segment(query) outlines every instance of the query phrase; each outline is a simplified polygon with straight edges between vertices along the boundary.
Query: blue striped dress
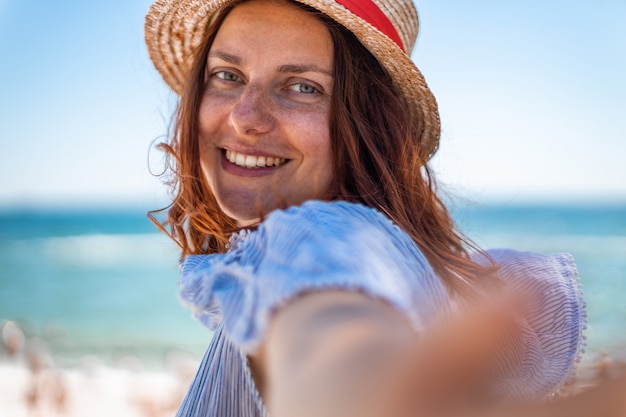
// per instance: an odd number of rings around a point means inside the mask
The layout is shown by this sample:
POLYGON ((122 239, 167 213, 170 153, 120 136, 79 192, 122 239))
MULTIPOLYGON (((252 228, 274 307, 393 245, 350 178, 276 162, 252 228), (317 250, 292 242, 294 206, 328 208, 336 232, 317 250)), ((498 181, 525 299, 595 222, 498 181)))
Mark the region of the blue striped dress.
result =
MULTIPOLYGON (((332 289, 358 291, 387 302, 407 316, 418 331, 427 327, 439 312, 453 310, 449 295, 425 257, 407 234, 377 210, 354 203, 309 201, 303 205, 271 213, 255 231, 241 231, 231 239, 231 247, 226 254, 189 256, 181 262, 180 298, 193 312, 194 316, 214 332, 209 348, 202 360, 197 374, 176 416, 262 417, 267 413, 253 380, 245 355, 258 347, 273 312, 289 300, 306 291, 332 289)), ((497 382, 496 392, 517 398, 539 398, 553 394, 572 376, 582 351, 585 310, 575 266, 570 256, 565 254, 545 255, 504 250, 489 250, 487 254, 500 265, 503 278, 515 290, 532 291, 538 300, 519 321, 523 339, 518 365, 497 382)), ((474 261, 484 264, 490 262, 482 255, 475 255, 474 261)))

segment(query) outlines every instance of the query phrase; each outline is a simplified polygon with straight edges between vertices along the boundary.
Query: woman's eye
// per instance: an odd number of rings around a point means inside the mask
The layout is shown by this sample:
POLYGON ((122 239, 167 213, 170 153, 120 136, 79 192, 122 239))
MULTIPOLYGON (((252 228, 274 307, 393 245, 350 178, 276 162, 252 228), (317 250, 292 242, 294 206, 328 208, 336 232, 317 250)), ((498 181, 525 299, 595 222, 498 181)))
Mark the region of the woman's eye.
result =
POLYGON ((235 82, 240 80, 239 76, 231 72, 227 71, 220 71, 215 73, 215 76, 220 79, 227 81, 233 81, 235 82))
POLYGON ((311 85, 304 83, 296 83, 289 86, 290 90, 305 94, 313 94, 319 91, 318 89, 311 85))

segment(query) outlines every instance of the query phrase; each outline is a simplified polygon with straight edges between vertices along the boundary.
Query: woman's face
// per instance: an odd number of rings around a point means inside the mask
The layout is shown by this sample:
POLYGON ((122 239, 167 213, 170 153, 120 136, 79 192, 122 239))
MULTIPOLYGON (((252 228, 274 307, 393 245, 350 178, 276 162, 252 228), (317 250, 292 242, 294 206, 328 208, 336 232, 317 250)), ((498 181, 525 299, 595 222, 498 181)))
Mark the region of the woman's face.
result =
POLYGON ((252 223, 276 208, 299 204, 307 200, 324 197, 332 183, 332 166, 329 130, 329 112, 333 81, 333 43, 326 26, 312 15, 287 2, 267 0, 254 0, 235 7, 223 22, 210 49, 207 64, 207 83, 199 111, 201 168, 211 189, 223 211, 243 226, 252 223))

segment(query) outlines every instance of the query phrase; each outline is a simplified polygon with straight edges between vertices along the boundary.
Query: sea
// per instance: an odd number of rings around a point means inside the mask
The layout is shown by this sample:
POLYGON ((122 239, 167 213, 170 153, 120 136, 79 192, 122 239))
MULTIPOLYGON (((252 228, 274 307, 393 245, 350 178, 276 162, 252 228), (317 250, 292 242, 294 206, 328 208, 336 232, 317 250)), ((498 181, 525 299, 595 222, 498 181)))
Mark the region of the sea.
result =
MULTIPOLYGON (((163 366, 168 356, 177 352, 187 354, 199 359, 211 338, 211 332, 195 321, 177 299, 179 249, 149 221, 143 209, 31 209, 0 209, 0 323, 10 320, 20 325, 29 339, 45 344, 58 364, 65 367, 79 366, 88 356, 109 364, 127 357, 137 358, 152 368, 163 366)), ((589 327, 587 331, 588 359, 607 351, 622 356, 626 350, 626 205, 589 206, 577 205, 552 205, 462 204, 453 206, 452 213, 462 231, 478 245, 485 248, 504 247, 547 253, 568 252, 576 259, 587 304, 589 327)))

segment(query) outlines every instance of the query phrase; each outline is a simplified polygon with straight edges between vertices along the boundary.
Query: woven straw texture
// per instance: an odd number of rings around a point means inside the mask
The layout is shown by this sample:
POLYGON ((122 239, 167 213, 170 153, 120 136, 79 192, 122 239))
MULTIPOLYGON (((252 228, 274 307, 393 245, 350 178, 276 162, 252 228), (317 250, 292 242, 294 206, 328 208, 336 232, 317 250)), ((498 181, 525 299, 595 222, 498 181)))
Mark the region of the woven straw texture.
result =
MULTIPOLYGON (((373 0, 395 28, 402 41, 405 52, 388 37, 370 24, 356 15, 334 0, 297 0, 316 9, 342 25, 355 34, 363 44, 383 65, 389 73, 395 85, 401 93, 413 117, 415 127, 423 139, 421 145, 430 157, 437 150, 440 133, 440 124, 437 103, 421 73, 409 57, 418 34, 418 16, 412 0, 373 0)), ((147 13, 145 23, 145 39, 151 59, 166 83, 178 94, 182 92, 184 81, 192 63, 190 61, 193 52, 199 45, 209 21, 216 11, 232 0, 156 0, 147 13)))

